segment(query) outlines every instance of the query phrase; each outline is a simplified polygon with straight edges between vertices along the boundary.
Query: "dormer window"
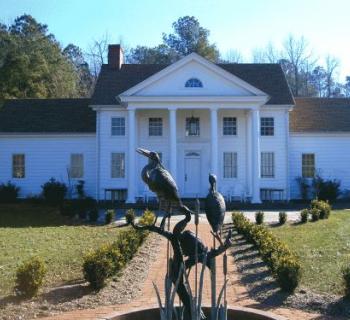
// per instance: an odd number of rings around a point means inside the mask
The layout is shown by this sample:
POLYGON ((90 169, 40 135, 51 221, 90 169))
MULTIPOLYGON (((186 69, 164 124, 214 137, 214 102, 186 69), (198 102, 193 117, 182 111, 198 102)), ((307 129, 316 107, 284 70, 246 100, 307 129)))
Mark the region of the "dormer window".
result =
POLYGON ((190 79, 186 81, 185 86, 187 88, 202 88, 203 86, 202 82, 199 79, 195 78, 190 78, 190 79))

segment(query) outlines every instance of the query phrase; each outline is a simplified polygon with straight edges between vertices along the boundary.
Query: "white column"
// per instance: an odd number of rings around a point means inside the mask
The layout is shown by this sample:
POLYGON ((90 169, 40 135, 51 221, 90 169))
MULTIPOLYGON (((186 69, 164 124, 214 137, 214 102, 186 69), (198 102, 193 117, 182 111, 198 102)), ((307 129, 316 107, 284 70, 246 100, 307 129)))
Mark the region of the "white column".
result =
POLYGON ((251 110, 251 119, 252 135, 251 133, 252 144, 251 142, 252 150, 251 154, 252 156, 252 203, 261 203, 260 194, 260 119, 259 110, 251 110))
POLYGON ((127 168, 128 186, 128 190, 127 203, 135 203, 135 191, 136 183, 135 179, 136 163, 136 156, 135 158, 136 150, 136 125, 135 110, 129 108, 128 113, 128 157, 126 157, 128 165, 127 168))
POLYGON ((214 109, 210 109, 211 129, 211 173, 212 173, 218 176, 218 121, 217 110, 215 107, 214 109))
POLYGON ((175 180, 176 180, 177 176, 177 144, 176 142, 177 138, 176 117, 176 108, 169 108, 169 114, 170 138, 170 142, 169 140, 170 146, 170 150, 169 154, 170 158, 170 171, 175 180))

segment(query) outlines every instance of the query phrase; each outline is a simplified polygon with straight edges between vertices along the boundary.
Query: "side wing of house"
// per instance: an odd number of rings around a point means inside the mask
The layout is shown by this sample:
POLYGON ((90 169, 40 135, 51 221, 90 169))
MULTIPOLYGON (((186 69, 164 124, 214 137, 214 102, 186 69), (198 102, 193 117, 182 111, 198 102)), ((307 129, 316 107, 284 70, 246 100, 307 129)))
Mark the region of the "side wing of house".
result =
POLYGON ((318 175, 325 179, 335 179, 339 180, 341 184, 340 188, 344 196, 349 196, 350 182, 350 99, 330 99, 308 98, 296 98, 296 105, 294 109, 291 113, 290 130, 290 174, 291 196, 294 199, 301 198, 300 185, 297 181, 301 178, 311 186, 312 178, 318 175))
POLYGON ((80 179, 85 181, 85 190, 88 195, 95 196, 96 168, 96 156, 95 113, 88 107, 89 99, 21 99, 19 100, 8 100, 1 110, 0 123, 0 182, 5 184, 9 181, 20 187, 20 197, 36 196, 42 192, 41 186, 51 178, 65 183, 69 188, 69 193, 74 193, 74 187, 80 179))

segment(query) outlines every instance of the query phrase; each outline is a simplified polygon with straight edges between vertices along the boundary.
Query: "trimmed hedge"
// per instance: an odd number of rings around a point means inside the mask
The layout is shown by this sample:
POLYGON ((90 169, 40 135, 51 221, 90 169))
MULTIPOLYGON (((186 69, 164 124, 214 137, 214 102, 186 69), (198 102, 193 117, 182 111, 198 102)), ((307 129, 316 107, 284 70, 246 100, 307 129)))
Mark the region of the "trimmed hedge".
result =
POLYGON ((307 209, 302 209, 304 210, 301 210, 300 214, 302 224, 303 223, 304 223, 308 222, 309 212, 309 210, 307 209))
POLYGON ((123 230, 118 233, 116 241, 110 244, 106 244, 95 250, 85 255, 83 265, 83 272, 85 280, 89 282, 91 287, 97 290, 103 287, 107 279, 121 271, 129 260, 130 261, 135 254, 149 232, 136 230, 128 227, 127 230, 123 230))
POLYGON ((238 233, 242 234, 246 239, 249 242, 253 243, 257 248, 264 261, 265 261, 272 272, 282 290, 289 292, 293 292, 299 283, 301 274, 301 265, 297 256, 282 242, 264 227, 260 225, 256 225, 248 220, 242 213, 233 213, 232 216, 233 223, 238 233))

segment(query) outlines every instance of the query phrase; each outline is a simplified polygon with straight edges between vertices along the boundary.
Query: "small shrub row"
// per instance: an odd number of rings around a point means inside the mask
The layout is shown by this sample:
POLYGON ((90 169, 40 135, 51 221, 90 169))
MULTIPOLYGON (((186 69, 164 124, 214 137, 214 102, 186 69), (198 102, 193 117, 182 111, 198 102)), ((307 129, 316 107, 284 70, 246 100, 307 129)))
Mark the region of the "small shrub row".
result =
POLYGON ((84 219, 88 218, 90 222, 96 222, 98 218, 98 208, 97 203, 94 199, 90 197, 85 197, 87 198, 81 199, 64 200, 60 206, 60 211, 62 215, 70 217, 79 216, 80 219, 84 219))
POLYGON ((246 239, 249 242, 253 243, 257 248, 260 254, 271 270, 279 285, 284 291, 293 292, 298 285, 301 273, 301 265, 298 258, 294 253, 290 251, 288 247, 263 226, 252 223, 241 213, 233 213, 232 216, 233 223, 238 233, 242 234, 246 239))
POLYGON ((329 203, 325 201, 315 199, 311 202, 310 207, 309 209, 304 209, 300 212, 301 222, 305 224, 308 220, 310 215, 313 222, 317 221, 320 219, 328 219, 330 215, 332 209, 329 203))
MULTIPOLYGON (((120 231, 115 242, 101 246, 101 247, 85 255, 83 265, 83 272, 85 280, 89 282, 91 287, 97 290, 103 287, 107 279, 108 278, 118 273, 135 254, 149 232, 132 229, 129 229, 120 231)), ((150 221, 151 217, 154 221, 154 214, 146 211, 143 217, 146 221, 150 221)))
POLYGON ((46 267, 44 261, 38 257, 34 257, 21 264, 18 268, 16 272, 16 279, 15 292, 19 295, 24 296, 29 298, 35 296, 38 292, 39 288, 42 286, 46 272, 46 267))

